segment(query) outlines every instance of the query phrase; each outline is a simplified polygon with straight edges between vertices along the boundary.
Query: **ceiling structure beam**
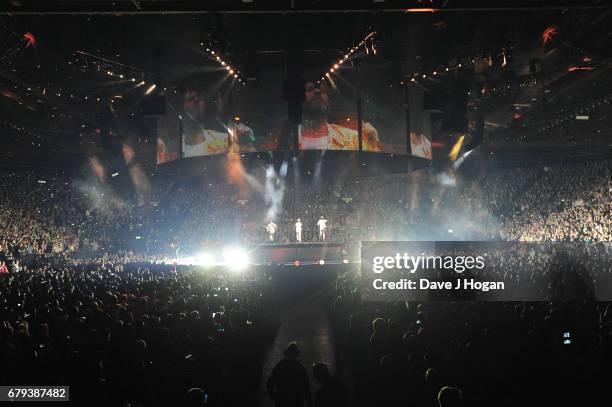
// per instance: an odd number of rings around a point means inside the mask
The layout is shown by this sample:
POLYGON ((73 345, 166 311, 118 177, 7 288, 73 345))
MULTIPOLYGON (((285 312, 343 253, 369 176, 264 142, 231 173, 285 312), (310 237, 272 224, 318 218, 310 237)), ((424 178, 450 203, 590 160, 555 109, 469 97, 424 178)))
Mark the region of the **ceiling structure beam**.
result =
POLYGON ((430 10, 427 12, 450 11, 515 10, 540 9, 571 9, 608 8, 606 1, 598 0, 497 0, 493 3, 489 0, 435 0, 425 3, 414 0, 387 0, 383 1, 367 0, 334 0, 325 2, 314 0, 254 0, 247 2, 240 0, 107 0, 60 0, 56 1, 44 0, 9 0, 0 2, 0 14, 20 15, 37 14, 180 14, 215 13, 336 13, 359 12, 383 12, 404 13, 408 11, 421 11, 430 10))

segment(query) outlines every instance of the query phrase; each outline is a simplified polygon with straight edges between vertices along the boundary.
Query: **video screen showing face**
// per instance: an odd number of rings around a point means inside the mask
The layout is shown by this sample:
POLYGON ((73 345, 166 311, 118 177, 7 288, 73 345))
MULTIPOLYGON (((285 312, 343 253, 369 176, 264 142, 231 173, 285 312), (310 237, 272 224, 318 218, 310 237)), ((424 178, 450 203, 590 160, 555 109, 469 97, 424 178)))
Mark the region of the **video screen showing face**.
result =
POLYGON ((338 80, 331 80, 318 84, 314 82, 307 82, 305 86, 305 98, 302 111, 302 122, 299 128, 299 139, 300 149, 307 150, 359 150, 359 144, 357 120, 357 101, 353 87, 338 80))
POLYGON ((230 134, 226 119, 225 104, 226 100, 222 94, 218 94, 211 91, 207 92, 202 87, 188 87, 180 96, 179 116, 181 121, 182 147, 182 157, 193 157, 221 154, 229 152, 230 134))

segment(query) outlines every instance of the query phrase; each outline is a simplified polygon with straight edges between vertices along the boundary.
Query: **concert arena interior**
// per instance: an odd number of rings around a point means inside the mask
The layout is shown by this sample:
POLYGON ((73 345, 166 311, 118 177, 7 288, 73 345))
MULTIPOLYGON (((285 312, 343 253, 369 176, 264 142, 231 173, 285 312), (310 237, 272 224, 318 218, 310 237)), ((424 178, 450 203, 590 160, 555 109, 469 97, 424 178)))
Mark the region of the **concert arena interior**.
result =
POLYGON ((4 0, 0 10, 0 404, 121 407, 194 406, 231 407, 374 407, 604 406, 612 404, 612 4, 604 0, 84 0, 4 0))

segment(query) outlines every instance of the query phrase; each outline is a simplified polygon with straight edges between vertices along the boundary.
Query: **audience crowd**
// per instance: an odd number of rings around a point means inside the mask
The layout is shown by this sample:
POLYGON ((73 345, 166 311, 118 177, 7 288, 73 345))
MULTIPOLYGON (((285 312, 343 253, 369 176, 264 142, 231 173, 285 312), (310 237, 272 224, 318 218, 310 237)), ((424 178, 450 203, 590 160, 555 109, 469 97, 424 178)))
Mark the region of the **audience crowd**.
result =
MULTIPOLYGON (((359 240, 498 240, 540 242, 609 242, 612 237, 612 161, 600 159, 549 164, 436 173, 432 170, 383 177, 278 181, 272 193, 254 178, 235 183, 208 183, 202 177, 153 183, 147 199, 132 200, 100 182, 77 182, 66 174, 41 175, 26 171, 2 175, 0 182, 9 195, 0 208, 0 322, 0 383, 71 384, 71 397, 89 405, 149 406, 174 404, 243 406, 257 398, 264 344, 273 337, 275 322, 264 311, 274 308, 267 277, 201 271, 157 262, 163 258, 185 256, 231 243, 256 244, 266 241, 265 225, 272 220, 279 225, 276 242, 295 242, 294 223, 299 217, 304 225, 304 241, 317 241, 316 221, 321 215, 329 220, 328 241, 343 242, 349 252, 356 254, 359 240)), ((608 303, 585 302, 588 296, 572 303, 546 302, 366 302, 355 281, 349 277, 338 280, 336 298, 329 311, 335 334, 336 371, 333 376, 326 365, 317 364, 311 372, 322 388, 311 400, 309 390, 298 402, 326 405, 453 406, 461 405, 518 404, 567 405, 581 397, 604 397, 610 376, 605 362, 612 354, 612 321, 608 303)), ((268 381, 267 392, 283 407, 279 399, 285 371, 303 378, 297 345, 287 347, 286 359, 268 381)), ((536 290, 548 288, 524 270, 541 270, 542 264, 527 259, 503 264, 504 278, 526 281, 536 290)), ((595 251, 578 255, 583 270, 612 274, 609 254, 595 251)))
POLYGON ((131 259, 128 263, 117 257, 95 261, 67 263, 60 267, 46 265, 3 276, 0 280, 1 305, 0 310, 0 384, 24 384, 69 385, 72 405, 135 406, 176 405, 190 389, 197 388, 204 397, 186 405, 205 405, 204 396, 209 405, 244 406, 255 398, 263 347, 273 334, 275 321, 265 316, 266 303, 270 298, 264 279, 251 275, 240 276, 212 273, 205 275, 201 272, 131 259))
POLYGON ((279 226, 275 239, 279 243, 295 242, 295 222, 299 217, 303 225, 303 241, 316 241, 318 237, 316 222, 321 215, 328 219, 327 240, 346 243, 349 248, 364 240, 441 240, 582 241, 591 242, 610 241, 612 237, 612 161, 601 159, 507 168, 486 168, 478 172, 457 174, 450 172, 435 174, 433 170, 402 174, 357 179, 353 178, 283 183, 274 193, 267 192, 255 181, 238 185, 227 183, 206 183, 202 177, 158 183, 144 202, 137 202, 117 194, 107 185, 75 182, 66 175, 38 176, 32 173, 6 174, 0 178, 3 189, 12 193, 0 209, 3 231, 0 237, 0 251, 12 256, 89 251, 95 254, 134 250, 141 253, 172 255, 200 251, 204 248, 234 243, 257 244, 267 241, 265 227, 271 220, 279 226))

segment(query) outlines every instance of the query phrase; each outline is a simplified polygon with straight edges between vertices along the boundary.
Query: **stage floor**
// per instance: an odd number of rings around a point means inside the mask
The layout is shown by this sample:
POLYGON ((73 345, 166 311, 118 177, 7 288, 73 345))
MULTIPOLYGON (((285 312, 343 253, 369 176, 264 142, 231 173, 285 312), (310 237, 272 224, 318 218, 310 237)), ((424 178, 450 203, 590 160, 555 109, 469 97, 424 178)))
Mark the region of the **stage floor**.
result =
POLYGON ((303 242, 301 243, 270 243, 257 246, 251 251, 251 260, 253 264, 260 265, 289 265, 298 263, 301 264, 319 264, 323 263, 334 264, 340 264, 344 262, 343 243, 321 242, 303 242))

